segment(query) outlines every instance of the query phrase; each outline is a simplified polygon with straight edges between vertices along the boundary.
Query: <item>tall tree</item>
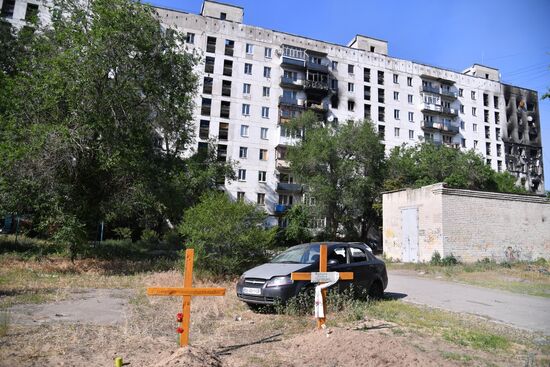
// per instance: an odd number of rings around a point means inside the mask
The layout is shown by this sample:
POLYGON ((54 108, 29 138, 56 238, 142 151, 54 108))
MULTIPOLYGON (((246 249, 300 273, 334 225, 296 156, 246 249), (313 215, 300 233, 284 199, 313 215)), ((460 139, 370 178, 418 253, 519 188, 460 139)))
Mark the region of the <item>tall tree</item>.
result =
POLYGON ((482 157, 472 150, 464 152, 447 146, 440 146, 428 143, 411 146, 398 146, 393 149, 388 159, 387 177, 384 183, 385 190, 393 190, 408 187, 419 187, 440 182, 444 182, 450 187, 479 190, 522 193, 526 191, 515 185, 516 179, 507 172, 497 173, 487 165, 482 157))
MULTIPOLYGON (((137 229, 157 226, 164 219, 179 221, 183 206, 192 206, 202 189, 215 184, 214 176, 225 173, 225 166, 214 159, 184 159, 181 154, 188 149, 193 139, 192 109, 197 80, 192 70, 198 57, 185 51, 185 39, 179 32, 164 29, 150 6, 130 0, 57 0, 53 3, 51 24, 41 26, 30 36, 18 32, 16 42, 24 44, 8 63, 2 61, 4 86, 0 102, 0 210, 33 214, 35 222, 45 234, 52 234, 68 223, 91 232, 102 219, 114 226, 123 225, 137 229)), ((6 55, 11 40, 1 43, 0 55, 6 55)))
POLYGON ((305 136, 298 144, 289 148, 288 155, 291 169, 300 182, 306 186, 307 191, 306 195, 314 199, 313 209, 317 217, 326 219, 325 237, 333 239, 339 237, 366 240, 371 226, 381 223, 377 203, 382 185, 384 172, 384 149, 371 123, 367 121, 360 122, 348 121, 341 123, 324 123, 313 113, 308 111, 292 122, 293 130, 303 130, 305 136))

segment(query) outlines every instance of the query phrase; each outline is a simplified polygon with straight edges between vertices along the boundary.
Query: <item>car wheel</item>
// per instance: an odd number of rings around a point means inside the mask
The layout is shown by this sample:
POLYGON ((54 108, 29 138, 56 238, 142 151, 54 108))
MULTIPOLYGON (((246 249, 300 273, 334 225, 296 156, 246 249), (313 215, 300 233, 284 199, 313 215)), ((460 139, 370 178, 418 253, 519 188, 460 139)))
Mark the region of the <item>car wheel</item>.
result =
POLYGON ((383 287, 380 281, 374 281, 371 285, 370 290, 369 288, 368 295, 370 299, 372 299, 377 300, 382 298, 384 293, 383 287))

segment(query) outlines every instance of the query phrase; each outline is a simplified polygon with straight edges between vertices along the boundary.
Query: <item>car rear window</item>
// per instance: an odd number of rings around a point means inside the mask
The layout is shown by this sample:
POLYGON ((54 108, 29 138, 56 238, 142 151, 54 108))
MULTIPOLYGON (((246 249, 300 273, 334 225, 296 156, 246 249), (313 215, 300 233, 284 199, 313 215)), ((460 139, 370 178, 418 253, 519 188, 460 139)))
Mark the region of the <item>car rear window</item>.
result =
POLYGON ((362 262, 367 261, 367 257, 366 250, 362 249, 358 247, 350 247, 350 251, 351 261, 352 263, 357 262, 362 262))

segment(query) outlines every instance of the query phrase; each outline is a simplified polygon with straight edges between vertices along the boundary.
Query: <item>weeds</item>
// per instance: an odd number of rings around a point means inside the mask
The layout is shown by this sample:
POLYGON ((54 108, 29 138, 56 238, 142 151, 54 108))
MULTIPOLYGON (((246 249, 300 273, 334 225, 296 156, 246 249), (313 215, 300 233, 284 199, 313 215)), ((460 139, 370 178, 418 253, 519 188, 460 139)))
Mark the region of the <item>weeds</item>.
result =
POLYGON ((0 337, 2 337, 6 335, 9 329, 10 317, 9 311, 7 308, 3 307, 1 308, 0 309, 0 337))

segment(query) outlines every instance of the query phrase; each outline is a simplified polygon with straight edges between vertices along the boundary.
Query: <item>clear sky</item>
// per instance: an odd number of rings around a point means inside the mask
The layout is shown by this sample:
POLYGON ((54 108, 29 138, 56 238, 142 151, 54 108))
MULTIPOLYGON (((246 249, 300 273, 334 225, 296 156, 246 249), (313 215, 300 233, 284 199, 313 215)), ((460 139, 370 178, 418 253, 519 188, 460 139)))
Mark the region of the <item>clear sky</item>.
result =
MULTIPOLYGON (((224 0, 224 2, 244 7, 244 23, 304 36, 324 41, 345 45, 357 34, 361 34, 387 40, 390 56, 460 71, 475 63, 479 63, 500 69, 503 82, 536 90, 540 98, 550 86, 550 0, 393 0, 224 0)), ((550 99, 539 101, 543 146, 546 190, 550 190, 550 99)), ((147 0, 152 4, 194 13, 200 13, 202 0, 147 0)))

